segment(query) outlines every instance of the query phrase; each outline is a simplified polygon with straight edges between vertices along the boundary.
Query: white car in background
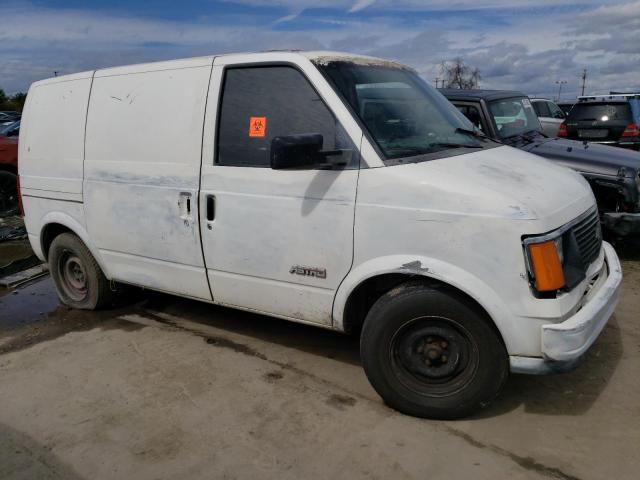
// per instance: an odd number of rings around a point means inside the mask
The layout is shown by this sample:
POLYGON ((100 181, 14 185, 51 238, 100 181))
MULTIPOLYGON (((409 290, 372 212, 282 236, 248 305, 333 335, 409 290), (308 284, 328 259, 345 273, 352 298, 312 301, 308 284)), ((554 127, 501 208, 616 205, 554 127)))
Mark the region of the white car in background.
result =
POLYGON ((557 137, 560 125, 566 118, 566 116, 562 109, 555 103, 547 99, 541 98, 531 98, 530 101, 538 117, 542 127, 543 133, 551 137, 557 137))

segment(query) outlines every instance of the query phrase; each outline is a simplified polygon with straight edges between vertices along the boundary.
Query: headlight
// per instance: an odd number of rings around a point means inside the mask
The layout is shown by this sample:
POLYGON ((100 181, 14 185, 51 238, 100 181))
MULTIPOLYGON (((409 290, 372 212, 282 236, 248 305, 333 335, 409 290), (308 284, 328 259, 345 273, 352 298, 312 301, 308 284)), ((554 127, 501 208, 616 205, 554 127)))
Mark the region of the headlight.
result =
POLYGON ((533 238, 525 242, 526 255, 535 287, 538 292, 547 292, 559 290, 566 285, 563 268, 564 254, 562 242, 562 235, 557 238, 538 242, 533 238))

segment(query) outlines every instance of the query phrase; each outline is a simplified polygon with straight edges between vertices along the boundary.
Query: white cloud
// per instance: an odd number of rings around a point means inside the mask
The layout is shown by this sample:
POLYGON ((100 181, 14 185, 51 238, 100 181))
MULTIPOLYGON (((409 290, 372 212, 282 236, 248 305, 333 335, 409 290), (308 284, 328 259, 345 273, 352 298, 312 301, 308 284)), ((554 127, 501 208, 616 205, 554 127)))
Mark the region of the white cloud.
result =
POLYGON ((289 14, 267 21, 236 17, 230 22, 221 15, 211 16, 215 24, 198 19, 190 22, 138 18, 86 10, 59 10, 33 6, 22 2, 3 7, 3 17, 0 23, 0 86, 10 92, 27 88, 31 81, 50 76, 55 69, 65 73, 107 66, 207 54, 289 48, 314 49, 336 49, 387 57, 412 65, 431 82, 438 74, 438 64, 459 55, 483 72, 482 87, 518 89, 531 93, 551 95, 555 90, 555 79, 568 80, 567 93, 577 93, 582 68, 589 68, 588 92, 640 88, 640 2, 585 7, 586 0, 570 11, 555 11, 550 5, 559 2, 548 0, 522 0, 516 8, 534 8, 487 23, 478 22, 483 14, 461 13, 443 20, 440 15, 417 15, 408 22, 396 15, 390 8, 433 10, 446 8, 456 10, 492 8, 498 6, 513 6, 513 2, 500 0, 472 2, 463 0, 450 4, 446 1, 380 0, 299 0, 235 0, 254 5, 281 5, 289 14), (333 6, 342 9, 343 15, 308 14, 305 8, 333 6), (549 13, 539 6, 549 5, 549 13))
POLYGON ((357 0, 353 5, 348 11, 350 13, 354 13, 362 10, 372 5, 377 1, 375 0, 357 0))

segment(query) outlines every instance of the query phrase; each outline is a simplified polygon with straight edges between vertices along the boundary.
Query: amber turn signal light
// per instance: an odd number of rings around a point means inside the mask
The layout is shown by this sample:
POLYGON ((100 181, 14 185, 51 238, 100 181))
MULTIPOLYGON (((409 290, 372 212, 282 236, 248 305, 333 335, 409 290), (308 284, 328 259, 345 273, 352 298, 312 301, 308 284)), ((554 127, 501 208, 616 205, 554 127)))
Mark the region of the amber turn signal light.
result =
POLYGON ((540 243, 529 244, 528 249, 534 276, 536 289, 541 292, 554 291, 564 287, 565 283, 565 279, 563 270, 559 255, 557 251, 555 242, 551 240, 540 243))

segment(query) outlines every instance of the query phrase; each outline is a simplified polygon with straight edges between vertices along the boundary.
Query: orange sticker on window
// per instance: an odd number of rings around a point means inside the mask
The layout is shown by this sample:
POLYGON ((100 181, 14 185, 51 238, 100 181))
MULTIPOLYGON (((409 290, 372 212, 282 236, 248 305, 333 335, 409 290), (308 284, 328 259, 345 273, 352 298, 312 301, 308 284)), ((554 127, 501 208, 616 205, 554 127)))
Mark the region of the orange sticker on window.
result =
POLYGON ((267 117, 250 117, 249 134, 250 137, 265 137, 266 131, 267 117))

